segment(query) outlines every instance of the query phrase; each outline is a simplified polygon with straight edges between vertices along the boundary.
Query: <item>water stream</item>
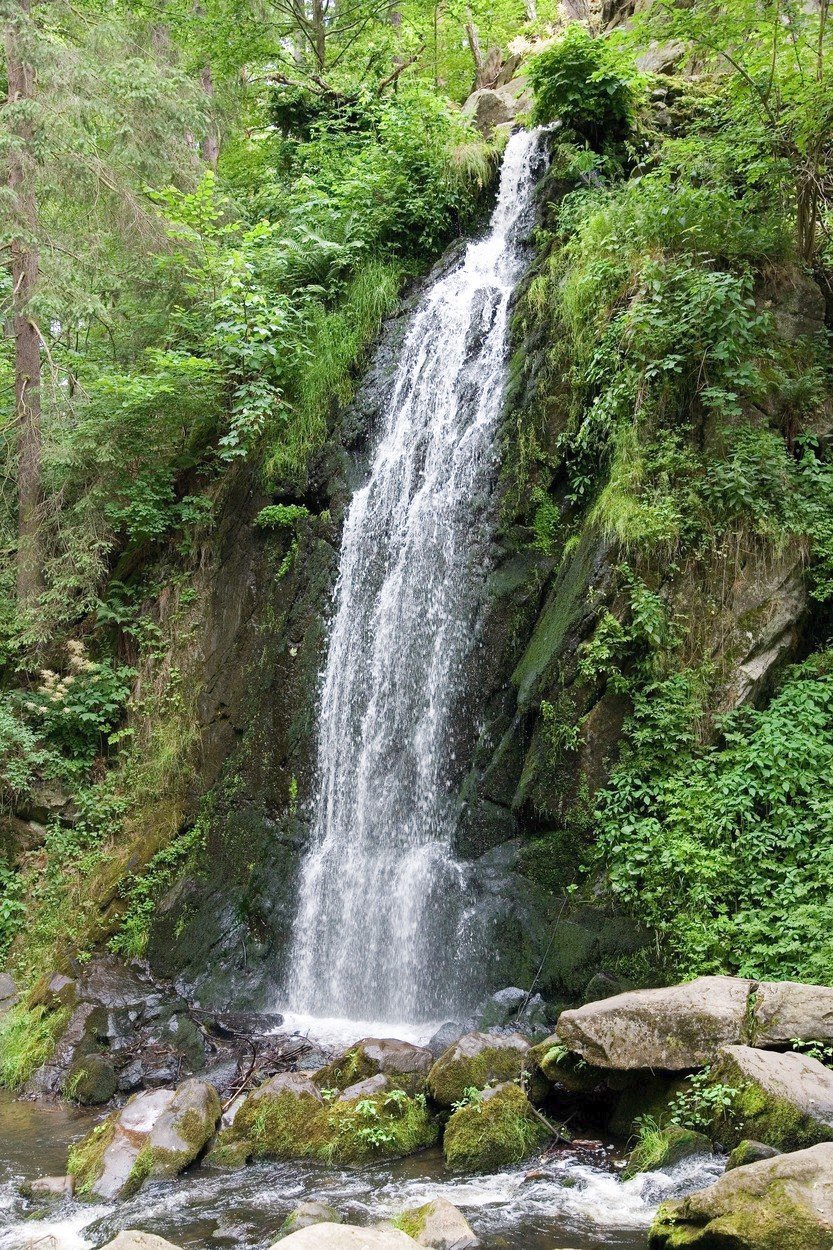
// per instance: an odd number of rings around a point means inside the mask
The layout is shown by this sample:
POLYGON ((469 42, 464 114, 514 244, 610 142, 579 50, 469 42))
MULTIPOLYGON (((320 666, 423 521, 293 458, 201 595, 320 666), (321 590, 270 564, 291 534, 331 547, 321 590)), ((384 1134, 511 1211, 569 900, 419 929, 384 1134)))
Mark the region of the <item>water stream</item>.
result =
POLYGON ((346 515, 333 620, 321 694, 318 734, 318 783, 311 848, 303 867, 291 954, 288 1007, 307 1016, 403 1022, 432 1019, 461 1005, 462 979, 473 958, 461 933, 466 901, 465 875, 451 848, 455 824, 453 726, 465 692, 465 664, 473 643, 490 536, 490 498, 495 466, 494 434, 503 401, 510 299, 525 262, 525 245, 533 217, 533 189, 542 159, 540 132, 524 131, 509 138, 496 205, 486 236, 470 244, 459 263, 430 287, 416 310, 402 350, 384 424, 366 485, 356 493, 346 515))
POLYGON ((286 1216, 301 1201, 315 1197, 334 1205, 350 1223, 373 1224, 442 1194, 462 1209, 487 1250, 646 1250, 648 1227, 659 1202, 709 1184, 722 1170, 722 1161, 705 1157, 688 1160, 665 1173, 651 1173, 623 1183, 614 1172, 608 1151, 595 1164, 567 1151, 543 1165, 535 1163, 497 1175, 454 1179, 444 1174, 440 1152, 427 1152, 395 1163, 356 1170, 329 1169, 306 1164, 258 1164, 240 1172, 220 1173, 196 1167, 177 1180, 147 1186, 136 1197, 116 1204, 65 1200, 33 1219, 33 1208, 17 1193, 20 1180, 64 1171, 67 1145, 81 1137, 99 1116, 62 1105, 47 1105, 15 1100, 0 1090, 0 1250, 87 1250, 105 1245, 121 1229, 136 1228, 166 1237, 185 1250, 267 1250, 286 1216))

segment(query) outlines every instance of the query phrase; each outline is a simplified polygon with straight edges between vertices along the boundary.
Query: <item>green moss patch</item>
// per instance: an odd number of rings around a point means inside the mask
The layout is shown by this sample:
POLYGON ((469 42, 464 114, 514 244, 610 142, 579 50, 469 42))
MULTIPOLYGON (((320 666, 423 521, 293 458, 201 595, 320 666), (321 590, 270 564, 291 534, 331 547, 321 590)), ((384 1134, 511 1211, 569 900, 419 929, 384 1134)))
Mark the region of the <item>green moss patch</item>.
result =
POLYGON ((505 1083, 493 1091, 487 1091, 487 1096, 459 1108, 452 1115, 445 1129, 443 1147, 447 1168, 457 1172, 489 1172, 519 1162, 542 1146, 547 1137, 546 1131, 534 1114, 530 1103, 518 1086, 505 1083))
POLYGON ((89 1193, 102 1172, 104 1153, 112 1142, 115 1136, 118 1113, 114 1113, 91 1130, 80 1143, 70 1149, 67 1164, 67 1173, 75 1178, 76 1193, 82 1196, 89 1193))
POLYGON ((711 1153, 712 1147, 710 1140, 701 1133, 676 1125, 670 1125, 664 1128, 649 1126, 641 1133, 639 1142, 631 1153, 624 1174, 626 1179, 638 1174, 655 1170, 662 1167, 670 1167, 685 1158, 700 1154, 711 1153))
POLYGON ((462 1046, 468 1039, 463 1038, 440 1057, 430 1070, 427 1081, 427 1088, 431 1097, 442 1106, 451 1107, 465 1098, 467 1089, 481 1090, 490 1084, 517 1080, 526 1069, 528 1051, 506 1046, 489 1045, 487 1041, 474 1053, 466 1053, 462 1046))

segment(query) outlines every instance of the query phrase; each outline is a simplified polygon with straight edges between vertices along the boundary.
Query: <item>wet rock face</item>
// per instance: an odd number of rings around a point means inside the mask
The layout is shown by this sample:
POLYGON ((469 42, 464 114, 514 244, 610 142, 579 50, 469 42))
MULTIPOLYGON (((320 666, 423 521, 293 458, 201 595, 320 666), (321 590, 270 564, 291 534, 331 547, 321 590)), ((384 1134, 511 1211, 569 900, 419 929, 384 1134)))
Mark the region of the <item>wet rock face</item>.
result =
POLYGON ((182 1075, 203 1069, 210 1046, 200 1018, 193 1015, 189 1005, 176 991, 155 981, 141 965, 129 966, 115 956, 105 955, 90 962, 76 981, 61 975, 49 978, 32 993, 52 1011, 64 1006, 72 1012, 52 1058, 34 1077, 29 1088, 34 1093, 61 1093, 85 1105, 103 1105, 118 1093, 131 1093, 137 1089, 174 1084, 182 1075))
POLYGON ((435 1250, 474 1250, 481 1245, 463 1214, 451 1202, 440 1197, 418 1208, 406 1210, 399 1218, 398 1222, 401 1229, 414 1239, 418 1245, 435 1250))
POLYGON ((710 1250, 723 1246, 738 1250, 789 1250, 800 1246, 802 1250, 829 1250, 833 1236, 833 1144, 824 1145, 735 1168, 704 1190, 678 1202, 663 1204, 650 1232, 649 1250, 710 1250))

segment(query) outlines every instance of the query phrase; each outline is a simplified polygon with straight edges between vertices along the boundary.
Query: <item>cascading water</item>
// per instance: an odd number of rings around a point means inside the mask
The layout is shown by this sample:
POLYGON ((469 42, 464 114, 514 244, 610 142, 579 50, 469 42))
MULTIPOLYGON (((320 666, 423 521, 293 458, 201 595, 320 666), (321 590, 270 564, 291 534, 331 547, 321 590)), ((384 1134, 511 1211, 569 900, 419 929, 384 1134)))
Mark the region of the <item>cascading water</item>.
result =
POLYGON ((302 870, 288 985, 289 1010, 318 1016, 397 1021, 429 1020, 458 1003, 459 931, 465 908, 465 874, 452 853, 456 806, 449 774, 453 711, 461 699, 465 664, 471 649, 488 550, 495 426, 501 410, 506 369, 508 304, 524 263, 524 243, 532 221, 532 193, 539 161, 540 133, 532 131, 512 135, 505 153, 498 198, 486 237, 469 245, 460 263, 430 288, 417 308, 403 348, 369 480, 353 499, 345 521, 334 617, 322 687, 318 736, 318 778, 312 843, 302 870))

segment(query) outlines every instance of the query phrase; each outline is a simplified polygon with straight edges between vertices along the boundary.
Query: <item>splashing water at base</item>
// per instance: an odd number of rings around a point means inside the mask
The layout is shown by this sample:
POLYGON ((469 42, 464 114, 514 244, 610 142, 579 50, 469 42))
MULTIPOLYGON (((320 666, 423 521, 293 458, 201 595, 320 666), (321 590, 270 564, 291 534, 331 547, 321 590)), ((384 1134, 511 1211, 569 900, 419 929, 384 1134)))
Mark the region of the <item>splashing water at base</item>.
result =
POLYGON ((367 483, 353 498, 345 521, 334 617, 322 687, 318 734, 318 782, 312 843, 303 868, 290 958, 289 1011, 316 1016, 410 1022, 439 1016, 459 1005, 466 952, 460 950, 467 881, 452 851, 456 809, 450 767, 452 727, 464 701, 465 671, 488 562, 495 430, 504 397, 509 301, 523 267, 541 146, 539 131, 514 134, 507 144, 496 207, 486 237, 469 245, 460 263, 429 289, 416 310, 400 358, 384 427, 367 483))

